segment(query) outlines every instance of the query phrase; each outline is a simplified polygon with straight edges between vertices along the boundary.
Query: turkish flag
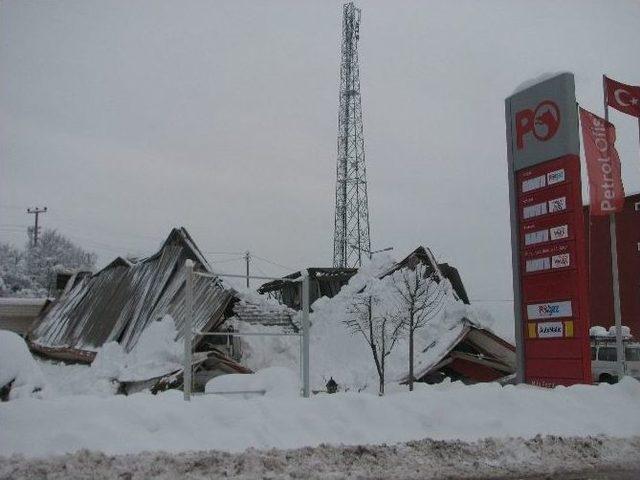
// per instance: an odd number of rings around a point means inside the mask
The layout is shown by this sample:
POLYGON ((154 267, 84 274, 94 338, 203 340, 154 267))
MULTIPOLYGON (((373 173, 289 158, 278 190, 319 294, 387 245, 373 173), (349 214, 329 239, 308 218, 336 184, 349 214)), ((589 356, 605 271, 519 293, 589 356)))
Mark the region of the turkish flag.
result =
POLYGON ((624 84, 608 78, 604 75, 604 79, 606 87, 608 105, 624 113, 640 118, 640 86, 632 86, 624 84))
POLYGON ((621 169, 619 157, 614 145, 616 137, 614 125, 584 109, 580 107, 580 116, 589 183, 590 203, 590 214, 596 216, 606 215, 623 210, 625 194, 621 176, 621 169))

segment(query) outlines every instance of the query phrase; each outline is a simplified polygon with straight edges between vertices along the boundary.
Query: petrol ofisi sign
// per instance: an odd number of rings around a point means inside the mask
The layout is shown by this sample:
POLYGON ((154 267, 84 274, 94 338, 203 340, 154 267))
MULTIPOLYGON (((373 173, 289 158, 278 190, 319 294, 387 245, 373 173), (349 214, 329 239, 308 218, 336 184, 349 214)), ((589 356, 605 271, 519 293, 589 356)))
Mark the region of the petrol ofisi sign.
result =
POLYGON ((506 99, 506 111, 511 213, 513 272, 519 381, 546 386, 591 383, 586 255, 583 222, 577 111, 573 75, 565 73, 539 83, 506 99))

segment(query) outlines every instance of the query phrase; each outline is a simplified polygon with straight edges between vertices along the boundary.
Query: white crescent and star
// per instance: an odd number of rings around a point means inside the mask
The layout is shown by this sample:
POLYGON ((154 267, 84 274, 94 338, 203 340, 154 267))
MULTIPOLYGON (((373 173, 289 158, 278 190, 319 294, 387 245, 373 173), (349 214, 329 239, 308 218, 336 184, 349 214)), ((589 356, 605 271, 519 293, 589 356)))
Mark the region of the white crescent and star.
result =
POLYGON ((616 101, 619 105, 624 107, 635 106, 639 104, 639 99, 631 96, 630 92, 626 90, 622 89, 616 89, 614 92, 614 97, 616 101), (630 101, 630 103, 623 101, 622 96, 624 93, 630 101))

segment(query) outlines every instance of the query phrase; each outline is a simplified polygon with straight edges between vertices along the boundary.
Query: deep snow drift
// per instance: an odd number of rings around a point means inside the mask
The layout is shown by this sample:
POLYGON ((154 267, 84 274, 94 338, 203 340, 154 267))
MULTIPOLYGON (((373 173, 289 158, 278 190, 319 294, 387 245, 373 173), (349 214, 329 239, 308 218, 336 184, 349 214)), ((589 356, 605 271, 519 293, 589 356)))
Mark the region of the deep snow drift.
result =
POLYGON ((77 364, 67 365, 61 362, 38 360, 34 360, 23 339, 14 333, 0 330, 0 387, 8 380, 16 377, 11 393, 11 398, 30 396, 41 398, 52 398, 69 395, 89 395, 107 396, 115 394, 118 389, 118 382, 138 381, 165 375, 182 369, 183 351, 183 343, 174 341, 177 335, 174 322, 170 314, 157 321, 150 323, 142 333, 138 342, 132 352, 126 353, 116 341, 108 343, 98 350, 96 357, 90 366, 77 364))
POLYGON ((29 456, 42 456, 88 449, 113 454, 161 450, 173 452, 210 449, 237 452, 250 448, 293 448, 318 445, 322 443, 357 445, 391 443, 428 438, 446 440, 457 439, 472 441, 488 437, 504 438, 509 436, 531 438, 539 434, 582 436, 601 434, 620 437, 640 436, 640 416, 637 411, 640 400, 640 382, 626 377, 620 384, 612 385, 559 387, 546 389, 524 385, 502 387, 495 383, 470 386, 454 383, 427 386, 421 384, 417 391, 391 394, 384 397, 366 393, 319 394, 309 399, 297 397, 262 397, 244 400, 215 395, 197 396, 190 402, 185 402, 180 391, 170 391, 153 396, 146 393, 112 397, 70 396, 43 400, 27 398, 0 404, 0 455, 19 453, 29 456))
MULTIPOLYGON (((355 295, 369 282, 376 280, 382 296, 392 290, 391 277, 378 281, 378 276, 389 269, 396 262, 388 256, 381 255, 365 263, 334 298, 323 297, 314 302, 311 315, 310 348, 310 374, 311 388, 317 390, 324 389, 327 382, 332 376, 342 390, 377 392, 378 376, 369 346, 360 334, 353 334, 343 321, 355 295)), ((415 368, 416 372, 440 359, 451 343, 464 328, 463 319, 490 330, 494 322, 491 315, 484 310, 475 308, 455 299, 449 281, 444 281, 442 287, 445 291, 441 309, 425 327, 416 331, 415 345, 416 357, 415 368)), ((273 366, 286 367, 295 371, 299 371, 299 339, 295 337, 255 337, 242 337, 242 363, 254 371, 273 366)), ((406 334, 396 345, 390 356, 386 360, 386 383, 395 384, 408 373, 408 339, 406 334)), ((257 325, 248 325, 236 320, 234 324, 240 332, 281 332, 280 327, 265 327, 257 325)))
POLYGON ((0 389, 13 381, 9 396, 9 399, 13 399, 30 396, 40 391, 44 386, 44 379, 41 371, 37 364, 32 357, 23 339, 17 334, 13 332, 4 330, 0 330, 0 389))

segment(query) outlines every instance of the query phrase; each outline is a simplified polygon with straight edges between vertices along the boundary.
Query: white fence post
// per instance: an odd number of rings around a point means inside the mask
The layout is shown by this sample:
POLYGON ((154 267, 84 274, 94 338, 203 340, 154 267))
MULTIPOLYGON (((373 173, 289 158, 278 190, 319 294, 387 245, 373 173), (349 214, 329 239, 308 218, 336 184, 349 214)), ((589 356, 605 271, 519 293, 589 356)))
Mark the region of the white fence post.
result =
POLYGON ((183 392, 185 401, 190 401, 191 397, 192 383, 192 349, 193 327, 193 278, 194 262, 188 258, 185 263, 185 273, 186 277, 185 294, 184 338, 184 355, 183 378, 183 392))
POLYGON ((302 282, 302 369, 303 391, 303 396, 307 399, 310 395, 309 362, 309 350, 310 342, 309 333, 310 327, 309 323, 310 301, 309 275, 308 270, 305 270, 302 282))

